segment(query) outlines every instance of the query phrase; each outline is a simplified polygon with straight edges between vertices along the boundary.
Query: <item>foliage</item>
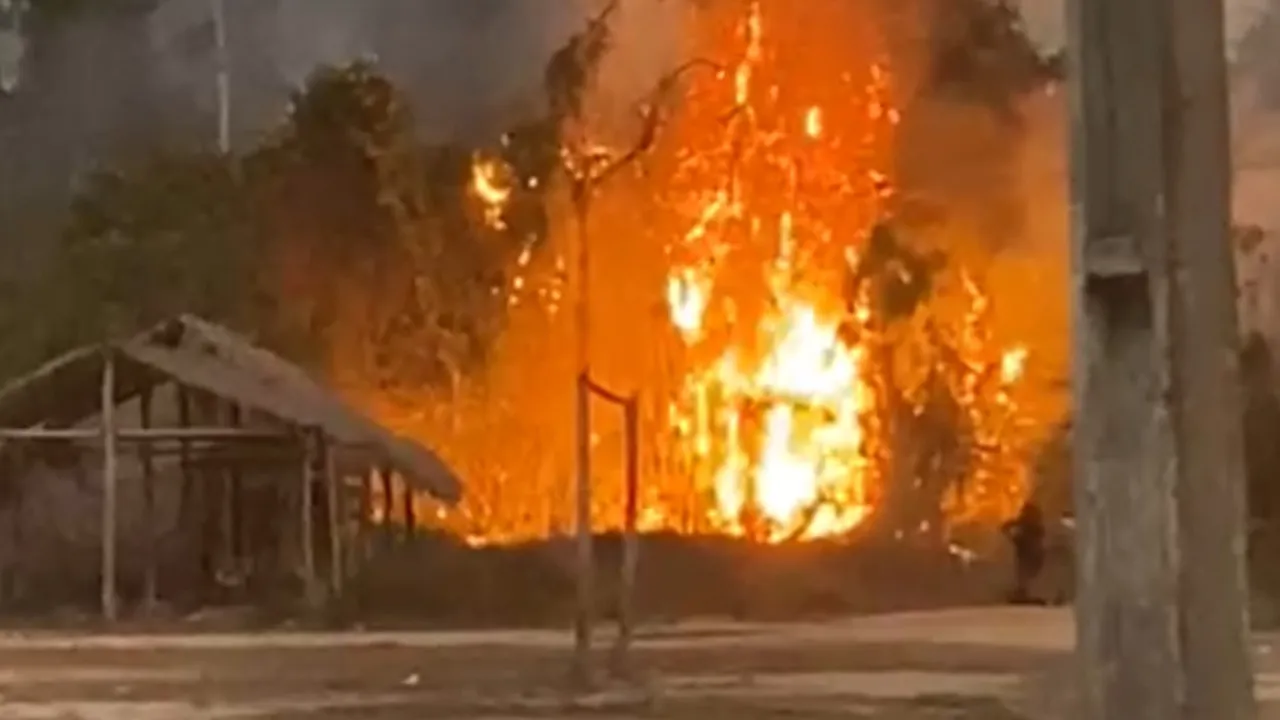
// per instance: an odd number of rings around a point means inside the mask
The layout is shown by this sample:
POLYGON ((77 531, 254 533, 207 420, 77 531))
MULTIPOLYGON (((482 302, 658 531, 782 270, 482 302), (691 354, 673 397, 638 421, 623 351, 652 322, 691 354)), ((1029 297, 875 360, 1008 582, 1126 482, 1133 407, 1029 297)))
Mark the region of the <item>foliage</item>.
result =
POLYGON ((619 6, 618 0, 613 0, 579 32, 574 34, 565 45, 554 54, 547 66, 544 75, 544 90, 547 99, 549 114, 558 127, 567 121, 581 120, 585 107, 585 101, 599 71, 600 65, 612 45, 612 35, 609 22, 619 6))
POLYGON ((242 282, 250 251, 240 241, 244 207, 232 164, 219 157, 205 154, 155 156, 126 168, 91 176, 73 202, 47 273, 26 284, 12 287, 2 322, 6 340, 0 369, 14 371, 74 345, 99 339, 108 334, 125 332, 178 311, 187 311, 234 323, 242 319, 253 290, 242 282))
POLYGON ((1060 55, 1049 56, 1043 55, 1028 36, 1018 5, 1014 0, 943 0, 937 3, 932 35, 933 52, 930 79, 931 90, 988 106, 1009 119, 1016 119, 1016 101, 1023 96, 1061 78, 1064 71, 1060 55))
MULTIPOLYGON (((66 216, 61 240, 43 276, 24 285, 1 289, 9 300, 0 318, 7 342, 0 350, 0 371, 14 372, 67 347, 132 329, 166 315, 191 311, 241 327, 296 359, 328 369, 342 363, 368 381, 393 386, 436 381, 455 374, 479 358, 502 313, 502 271, 527 240, 546 232, 540 187, 522 187, 505 231, 486 228, 468 191, 473 148, 457 145, 421 146, 402 93, 366 63, 319 70, 295 96, 285 123, 243 159, 200 153, 158 154, 94 176, 79 190, 66 216)), ((510 136, 504 152, 527 173, 543 173, 559 157, 543 123, 533 123, 510 136)))
POLYGON ((874 316, 883 322, 891 323, 911 317, 928 298, 933 288, 936 273, 942 268, 943 262, 941 255, 935 252, 924 252, 914 248, 904 241, 903 235, 888 223, 880 223, 872 230, 868 243, 861 253, 851 276, 851 287, 846 294, 855 301, 866 291, 875 306, 874 316))
POLYGON ((317 344, 306 349, 315 354, 335 339, 330 335, 353 282, 363 287, 377 282, 378 272, 393 261, 405 226, 421 213, 423 178, 415 177, 417 170, 411 118, 397 90, 365 64, 324 69, 313 75, 303 89, 295 93, 288 118, 275 137, 245 160, 245 174, 250 188, 254 227, 264 251, 264 281, 275 289, 275 330, 280 337, 310 338, 317 344))
POLYGON ((247 248, 239 240, 244 216, 241 189, 230 161, 212 154, 158 156, 125 171, 103 172, 92 177, 72 205, 60 248, 60 268, 77 278, 78 289, 90 303, 82 304, 111 314, 98 320, 130 326, 154 322, 174 312, 175 307, 226 321, 237 316, 247 289, 243 281, 247 248))

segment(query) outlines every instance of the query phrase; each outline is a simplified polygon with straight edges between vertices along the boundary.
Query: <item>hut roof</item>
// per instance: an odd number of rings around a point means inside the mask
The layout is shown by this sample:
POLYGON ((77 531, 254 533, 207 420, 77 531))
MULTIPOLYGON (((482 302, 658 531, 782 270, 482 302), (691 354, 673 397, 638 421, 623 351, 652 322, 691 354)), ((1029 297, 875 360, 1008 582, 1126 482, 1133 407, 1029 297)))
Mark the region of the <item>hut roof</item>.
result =
MULTIPOLYGON (((396 469, 415 487, 447 502, 457 502, 461 492, 457 477, 440 458, 419 443, 394 433, 348 406, 295 365, 226 328, 188 314, 159 324, 112 346, 120 360, 117 375, 117 402, 123 401, 166 379, 210 393, 293 426, 318 428, 342 445, 355 446, 374 452, 384 462, 396 469)), ((71 426, 100 412, 100 382, 104 354, 98 346, 77 348, 0 388, 0 427, 71 426)))

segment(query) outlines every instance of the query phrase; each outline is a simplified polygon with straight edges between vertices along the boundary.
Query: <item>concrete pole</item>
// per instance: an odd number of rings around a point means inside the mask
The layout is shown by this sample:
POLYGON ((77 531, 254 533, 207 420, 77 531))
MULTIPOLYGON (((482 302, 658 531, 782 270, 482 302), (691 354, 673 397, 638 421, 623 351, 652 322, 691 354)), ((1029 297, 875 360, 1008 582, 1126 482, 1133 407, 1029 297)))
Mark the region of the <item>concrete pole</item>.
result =
POLYGON ((1234 374, 1236 334, 1230 249, 1227 238, 1229 185, 1221 2, 1198 0, 1070 0, 1068 4, 1072 125, 1072 203, 1075 323, 1076 413, 1075 505, 1078 522, 1077 634, 1082 706, 1073 715, 1090 720, 1233 720, 1252 716, 1251 681, 1245 632, 1241 529, 1242 456, 1234 374))

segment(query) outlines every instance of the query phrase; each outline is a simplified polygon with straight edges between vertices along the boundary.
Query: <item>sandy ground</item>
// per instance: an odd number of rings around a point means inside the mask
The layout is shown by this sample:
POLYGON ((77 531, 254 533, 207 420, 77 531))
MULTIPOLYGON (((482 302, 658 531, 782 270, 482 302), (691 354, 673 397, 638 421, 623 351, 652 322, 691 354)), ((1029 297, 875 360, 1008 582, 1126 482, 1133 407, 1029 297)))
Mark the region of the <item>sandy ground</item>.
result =
MULTIPOLYGON (((405 720, 420 718, 495 720, 589 716, 605 720, 731 718, 959 718, 1051 720, 1071 717, 1065 659, 1073 633, 1067 611, 1035 608, 987 608, 877 616, 814 624, 758 625, 708 621, 646 629, 634 658, 638 680, 608 684, 590 695, 574 695, 565 689, 569 665, 568 634, 539 631, 127 636, 81 636, 32 633, 0 635, 0 720, 405 720)), ((1280 718, 1280 638, 1258 637, 1259 697, 1275 706, 1262 716, 1280 718)), ((607 666, 608 652, 600 650, 600 665, 607 666)))

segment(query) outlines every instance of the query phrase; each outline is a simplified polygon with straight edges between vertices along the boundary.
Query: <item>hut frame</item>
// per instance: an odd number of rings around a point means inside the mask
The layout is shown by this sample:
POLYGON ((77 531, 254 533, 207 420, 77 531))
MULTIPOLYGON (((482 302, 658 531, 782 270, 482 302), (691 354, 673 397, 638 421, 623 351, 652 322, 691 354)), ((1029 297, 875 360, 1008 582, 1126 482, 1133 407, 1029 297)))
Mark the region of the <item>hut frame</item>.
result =
POLYGON ((314 515, 317 488, 327 493, 330 592, 340 593, 347 568, 343 568, 339 466, 358 474, 367 488, 376 473, 396 472, 408 487, 452 506, 460 499, 460 482, 434 453, 358 414, 292 364, 222 327, 189 315, 166 321, 128 339, 75 349, 0 388, 0 459, 12 460, 33 445, 61 444, 100 452, 102 484, 101 612, 108 623, 119 619, 118 565, 119 459, 121 446, 131 446, 138 454, 142 477, 143 516, 150 538, 143 589, 148 603, 155 601, 157 566, 154 531, 154 460, 161 455, 178 455, 185 472, 191 458, 201 452, 240 462, 252 457, 299 458, 301 570, 307 597, 313 603, 323 594, 316 565, 314 515), (151 398, 157 387, 170 384, 177 388, 178 427, 152 427, 151 398), (228 424, 191 425, 191 394, 200 393, 224 408, 228 424), (117 407, 135 398, 140 402, 141 427, 121 427, 117 407), (266 427, 245 426, 241 421, 248 411, 266 420, 266 427))

